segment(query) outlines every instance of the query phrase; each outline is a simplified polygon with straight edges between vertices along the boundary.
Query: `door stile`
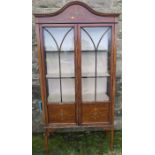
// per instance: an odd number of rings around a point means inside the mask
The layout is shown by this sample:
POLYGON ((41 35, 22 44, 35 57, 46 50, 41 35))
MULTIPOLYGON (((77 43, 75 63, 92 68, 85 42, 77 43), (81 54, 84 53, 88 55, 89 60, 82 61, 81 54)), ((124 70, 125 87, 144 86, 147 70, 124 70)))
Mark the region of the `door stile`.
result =
POLYGON ((41 51, 40 49, 41 59, 41 64, 43 64, 42 71, 42 80, 43 84, 42 82, 44 94, 44 103, 45 101, 44 106, 46 113, 46 117, 45 115, 47 123, 49 123, 48 111, 47 108, 48 110, 47 105, 47 87, 45 75, 46 70, 45 59, 44 49, 43 42, 44 42, 43 39, 43 29, 41 24, 39 28, 40 28, 40 32, 39 36, 40 34, 41 47, 40 45, 41 51))
POLYGON ((42 103, 43 107, 42 105, 44 116, 43 114, 43 118, 46 126, 48 123, 48 116, 47 111, 46 100, 44 88, 45 87, 43 79, 44 78, 43 75, 43 68, 41 64, 43 63, 42 56, 42 43, 41 34, 42 36, 41 31, 41 29, 39 24, 36 24, 36 35, 37 39, 38 51, 38 57, 39 71, 40 75, 39 79, 40 81, 41 93, 42 103))
POLYGON ((79 123, 79 111, 78 113, 79 105, 79 92, 78 94, 79 90, 79 85, 78 70, 78 59, 77 61, 78 53, 78 46, 77 41, 78 43, 78 38, 77 25, 74 25, 74 40, 75 50, 74 48, 75 52, 74 60, 75 66, 75 119, 76 119, 75 121, 78 125, 79 123))
POLYGON ((116 26, 115 23, 112 27, 112 46, 113 44, 111 51, 112 49, 112 62, 111 66, 113 74, 112 72, 112 81, 111 96, 112 100, 111 104, 111 108, 110 115, 111 116, 110 120, 113 126, 114 126, 114 117, 115 113, 114 109, 115 101, 115 93, 116 85, 115 87, 116 83, 116 41, 115 37, 116 39, 116 33, 117 35, 116 30, 116 26))
POLYGON ((110 27, 112 27, 111 46, 112 44, 111 48, 111 52, 110 65, 110 75, 111 73, 110 82, 111 80, 110 89, 110 95, 111 101, 109 107, 109 120, 113 127, 114 123, 114 98, 115 96, 113 92, 114 92, 115 86, 115 81, 114 79, 116 66, 115 65, 115 44, 114 46, 115 42, 115 29, 114 24, 110 27))
POLYGON ((112 116, 113 118, 112 114, 113 104, 114 106, 113 99, 113 95, 112 91, 114 86, 113 83, 113 79, 114 69, 114 65, 113 67, 114 63, 113 59, 114 55, 114 32, 115 34, 114 29, 114 24, 110 24, 112 32, 111 35, 111 46, 110 53, 111 51, 110 62, 110 76, 111 74, 110 79, 110 92, 109 96, 110 94, 109 98, 110 96, 109 109, 109 115, 108 113, 109 117, 108 115, 109 119, 109 122, 112 123, 112 116))
POLYGON ((80 26, 81 25, 77 24, 77 35, 78 33, 77 38, 77 48, 78 46, 77 51, 78 55, 77 56, 77 64, 78 68, 77 71, 78 85, 78 117, 79 117, 78 121, 78 125, 82 124, 82 94, 81 90, 82 92, 81 81, 81 35, 80 26))

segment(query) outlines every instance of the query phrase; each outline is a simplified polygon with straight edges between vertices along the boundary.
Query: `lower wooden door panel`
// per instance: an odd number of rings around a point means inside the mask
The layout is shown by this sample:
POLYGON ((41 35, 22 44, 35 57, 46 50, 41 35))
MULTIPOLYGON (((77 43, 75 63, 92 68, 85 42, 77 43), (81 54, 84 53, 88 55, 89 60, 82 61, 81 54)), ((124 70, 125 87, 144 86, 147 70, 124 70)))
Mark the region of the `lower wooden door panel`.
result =
POLYGON ((76 123, 75 110, 75 105, 73 104, 48 104, 48 119, 49 123, 76 123))
POLYGON ((101 122, 109 122, 109 105, 107 103, 99 104, 93 103, 95 104, 83 104, 82 107, 82 123, 101 122))
MULTIPOLYGON (((82 105, 82 110, 81 117, 82 121, 81 124, 88 123, 97 123, 99 122, 104 123, 109 122, 109 103, 87 103, 82 105)), ((78 124, 76 118, 77 118, 76 113, 75 105, 73 104, 48 104, 48 119, 49 123, 73 123, 78 124)))

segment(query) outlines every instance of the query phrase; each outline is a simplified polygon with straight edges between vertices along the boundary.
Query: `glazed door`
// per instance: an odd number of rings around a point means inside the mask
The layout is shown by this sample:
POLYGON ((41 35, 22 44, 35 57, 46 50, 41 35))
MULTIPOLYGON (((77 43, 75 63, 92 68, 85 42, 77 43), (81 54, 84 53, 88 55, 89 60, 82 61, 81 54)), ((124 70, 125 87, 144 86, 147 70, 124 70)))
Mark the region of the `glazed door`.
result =
POLYGON ((77 99, 76 94, 76 59, 76 53, 75 49, 76 49, 75 39, 76 27, 73 25, 63 25, 59 24, 61 25, 47 25, 42 27, 43 48, 45 68, 45 73, 44 75, 46 87, 46 98, 48 117, 48 122, 51 123, 77 123, 76 110, 77 99))
POLYGON ((80 37, 79 38, 80 42, 81 64, 81 122, 82 124, 94 122, 104 123, 109 122, 109 117, 110 105, 111 97, 110 90, 112 86, 111 83, 112 82, 111 75, 111 54, 112 32, 112 26, 108 25, 100 25, 86 24, 88 25, 81 24, 78 28, 79 33, 80 37))
POLYGON ((103 123, 107 123, 110 121, 111 107, 112 73, 111 65, 113 67, 112 54, 112 33, 113 27, 112 25, 102 24, 99 25, 95 24, 71 24, 63 25, 65 24, 51 25, 50 24, 42 26, 41 30, 43 46, 42 49, 43 64, 45 64, 44 72, 44 76, 46 88, 45 93, 48 117, 48 123, 63 123, 80 124, 103 123))

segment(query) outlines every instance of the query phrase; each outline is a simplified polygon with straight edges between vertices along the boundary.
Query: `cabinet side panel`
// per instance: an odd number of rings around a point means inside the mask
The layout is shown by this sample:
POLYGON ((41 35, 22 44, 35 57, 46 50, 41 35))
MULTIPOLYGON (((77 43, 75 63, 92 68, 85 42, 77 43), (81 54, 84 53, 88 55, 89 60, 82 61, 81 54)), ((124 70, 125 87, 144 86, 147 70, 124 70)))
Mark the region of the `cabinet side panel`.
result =
POLYGON ((115 112, 115 109, 114 111, 115 105, 115 101, 116 87, 116 28, 117 28, 116 24, 114 24, 113 29, 113 39, 112 40, 113 44, 112 42, 113 46, 113 50, 112 48, 113 54, 113 58, 112 56, 113 62, 113 66, 112 64, 113 68, 113 72, 112 77, 113 78, 112 81, 112 99, 111 114, 111 121, 114 127, 114 118, 115 114, 114 116, 115 112))
POLYGON ((39 26, 40 28, 39 24, 36 24, 36 35, 37 41, 38 55, 39 72, 40 83, 41 93, 42 102, 43 114, 43 118, 46 125, 48 123, 48 119, 47 110, 46 104, 44 91, 43 78, 43 74, 42 70, 43 72, 42 66, 42 62, 41 49, 41 45, 40 34, 40 30, 39 26))

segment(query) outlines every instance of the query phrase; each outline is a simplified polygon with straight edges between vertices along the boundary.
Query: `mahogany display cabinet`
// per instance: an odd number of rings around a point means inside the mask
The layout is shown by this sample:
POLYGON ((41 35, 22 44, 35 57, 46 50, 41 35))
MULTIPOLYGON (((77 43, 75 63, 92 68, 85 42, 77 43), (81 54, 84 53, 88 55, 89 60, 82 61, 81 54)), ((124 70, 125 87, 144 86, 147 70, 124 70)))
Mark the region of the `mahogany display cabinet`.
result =
POLYGON ((57 128, 98 127, 110 132, 110 148, 113 149, 114 127, 114 114, 115 92, 115 81, 116 59, 116 27, 118 14, 114 14, 100 13, 95 11, 85 4, 81 2, 71 2, 55 13, 45 14, 34 14, 35 18, 37 39, 40 80, 43 113, 45 124, 45 149, 48 150, 48 134, 57 128))

